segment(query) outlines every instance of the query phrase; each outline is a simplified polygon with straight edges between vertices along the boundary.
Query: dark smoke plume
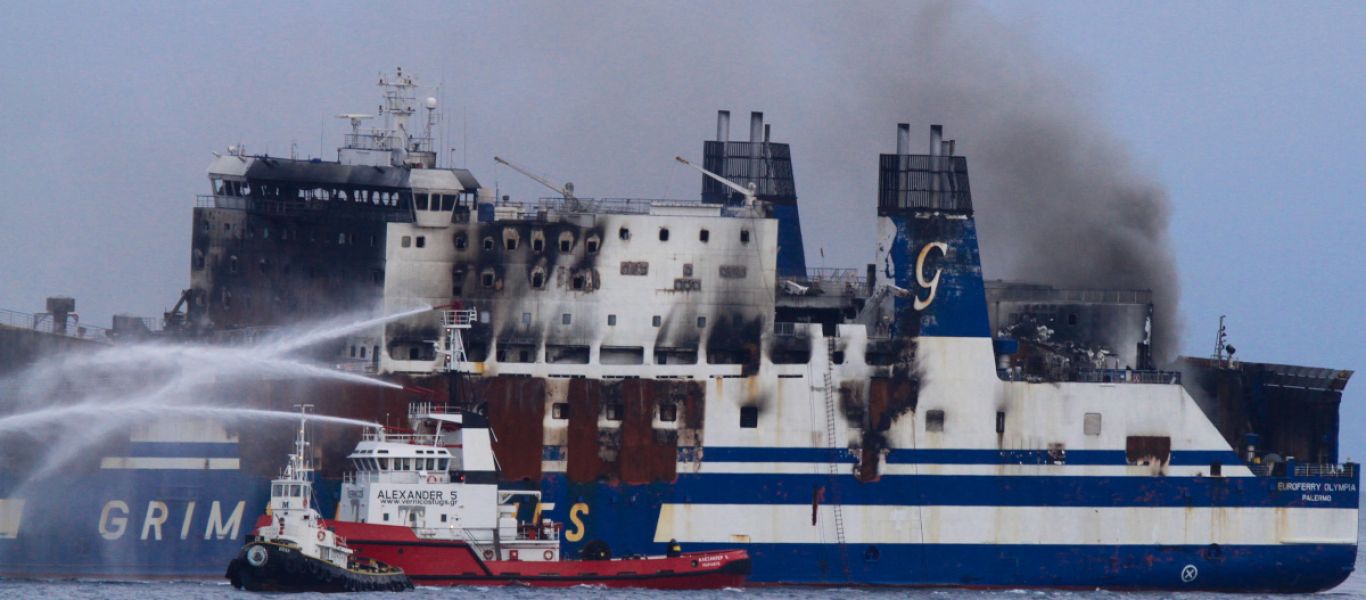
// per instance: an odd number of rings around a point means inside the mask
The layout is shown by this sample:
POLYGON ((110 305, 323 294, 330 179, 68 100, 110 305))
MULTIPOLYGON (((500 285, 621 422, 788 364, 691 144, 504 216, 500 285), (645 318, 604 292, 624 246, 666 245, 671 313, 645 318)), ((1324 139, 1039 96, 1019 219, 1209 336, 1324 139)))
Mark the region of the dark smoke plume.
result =
MULTIPOLYGON (((928 122, 944 123, 947 137, 958 139, 958 152, 969 158, 985 268, 988 276, 1068 287, 1139 288, 1154 290, 1155 316, 1154 345, 1160 362, 1175 354, 1180 341, 1179 282, 1168 235, 1170 204, 1160 181, 1134 167, 1125 147, 1089 110, 1076 66, 1045 57, 1025 33, 996 20, 971 6, 944 3, 923 6, 901 22, 856 17, 846 32, 865 27, 871 38, 894 41, 870 66, 866 50, 847 57, 847 69, 859 69, 872 114, 896 114, 914 120, 920 133, 928 122)), ((912 151, 922 151, 918 133, 912 151)))
POLYGON ((822 267, 821 247, 834 267, 869 263, 875 215, 877 153, 892 151, 897 121, 913 123, 912 152, 926 152, 929 124, 940 123, 969 161, 987 276, 1067 287, 1146 288, 1156 292, 1155 346, 1160 360, 1176 351, 1178 342, 1178 279, 1167 237, 1169 206, 1159 181, 1132 165, 1125 147, 1092 112, 1084 69, 1042 51, 1025 27, 1007 23, 977 6, 961 3, 860 3, 831 5, 783 3, 537 5, 527 11, 517 33, 532 42, 508 55, 504 71, 519 86, 549 95, 525 112, 521 130, 496 142, 522 150, 545 172, 570 173, 584 195, 638 194, 649 197, 691 195, 699 188, 695 175, 672 162, 673 153, 700 150, 699 138, 712 136, 716 108, 735 111, 731 140, 746 138, 747 110, 764 110, 775 140, 792 143, 809 265, 822 267), (591 32, 591 36, 565 38, 563 32, 591 32))

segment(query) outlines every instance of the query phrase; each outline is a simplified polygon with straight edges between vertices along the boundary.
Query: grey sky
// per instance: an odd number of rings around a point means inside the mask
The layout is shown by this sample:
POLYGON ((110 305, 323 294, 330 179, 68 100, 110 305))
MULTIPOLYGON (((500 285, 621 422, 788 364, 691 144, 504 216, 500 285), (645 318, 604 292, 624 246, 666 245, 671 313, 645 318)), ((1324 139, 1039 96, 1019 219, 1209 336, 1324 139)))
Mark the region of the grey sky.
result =
MULTIPOLYGON (((575 186, 585 196, 697 197, 698 177, 670 160, 676 155, 699 157, 701 140, 714 134, 714 110, 764 110, 776 138, 792 145, 811 265, 858 266, 871 260, 876 154, 892 150, 895 122, 908 120, 920 145, 930 123, 943 123, 973 167, 988 276, 1032 276, 1096 250, 1077 230, 1123 234, 1136 218, 1125 195, 1137 189, 1170 206, 1166 231, 1181 296, 1181 353, 1209 354, 1218 315, 1229 314, 1232 341, 1247 359, 1358 369, 1366 368, 1366 317, 1358 304, 1366 288, 1366 262, 1361 258, 1366 150, 1366 5, 1358 3, 1274 4, 1005 3, 936 5, 879 3, 481 4, 342 4, 326 3, 81 4, 9 3, 0 32, 0 308, 38 311, 46 295, 73 294, 85 321, 105 325, 116 311, 155 316, 187 285, 191 202, 208 188, 203 172, 213 152, 240 141, 253 153, 319 155, 331 157, 345 125, 331 115, 375 109, 375 75, 401 65, 432 85, 443 82, 448 146, 465 147, 475 176, 516 196, 540 196, 542 189, 491 161, 496 153, 575 186), (1098 198, 1058 217, 1027 202, 1091 197, 1098 198), (1037 175, 1032 157, 1064 157, 1065 178, 1037 175)), ((1345 400, 1343 445, 1353 457, 1366 456, 1366 381, 1354 382, 1345 400)), ((1130 259, 1149 239, 1140 234, 1119 248, 1130 259)), ((1147 279, 1166 273, 1160 256, 1147 279)))

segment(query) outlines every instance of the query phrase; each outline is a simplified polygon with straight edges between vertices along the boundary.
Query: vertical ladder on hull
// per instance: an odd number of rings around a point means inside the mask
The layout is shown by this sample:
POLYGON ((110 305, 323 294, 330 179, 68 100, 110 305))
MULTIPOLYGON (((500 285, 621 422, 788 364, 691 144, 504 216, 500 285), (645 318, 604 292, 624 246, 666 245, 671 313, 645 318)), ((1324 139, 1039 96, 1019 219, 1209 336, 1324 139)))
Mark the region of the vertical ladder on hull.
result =
POLYGON ((830 497, 841 569, 846 581, 851 577, 847 553, 846 536, 840 499, 835 489, 836 479, 840 476, 838 459, 839 453, 836 435, 838 412, 838 395, 834 387, 833 361, 836 348, 836 338, 826 337, 826 368, 824 376, 824 385, 826 428, 826 443, 829 453, 827 464, 830 477, 830 497))

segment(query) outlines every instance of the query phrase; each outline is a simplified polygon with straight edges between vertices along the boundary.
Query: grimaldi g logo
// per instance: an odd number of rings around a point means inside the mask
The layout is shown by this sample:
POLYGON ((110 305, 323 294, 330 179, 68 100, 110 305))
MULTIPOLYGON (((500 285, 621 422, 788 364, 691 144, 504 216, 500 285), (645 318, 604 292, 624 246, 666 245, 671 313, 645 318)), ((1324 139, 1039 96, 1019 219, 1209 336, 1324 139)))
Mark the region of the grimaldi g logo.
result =
MULTIPOLYGON (((179 540, 187 540, 191 534, 198 536, 201 531, 195 522, 196 501, 185 502, 182 514, 173 515, 170 507, 165 501, 153 500, 148 502, 140 524, 140 539, 161 541, 164 535, 174 535, 174 526, 179 526, 179 540)), ((220 501, 213 501, 203 521, 202 539, 237 539, 245 506, 245 501, 238 501, 230 514, 224 515, 224 509, 220 501)), ((130 517, 130 507, 125 501, 111 500, 105 503, 101 511, 98 526, 99 533, 106 540, 119 540, 128 532, 130 517)))

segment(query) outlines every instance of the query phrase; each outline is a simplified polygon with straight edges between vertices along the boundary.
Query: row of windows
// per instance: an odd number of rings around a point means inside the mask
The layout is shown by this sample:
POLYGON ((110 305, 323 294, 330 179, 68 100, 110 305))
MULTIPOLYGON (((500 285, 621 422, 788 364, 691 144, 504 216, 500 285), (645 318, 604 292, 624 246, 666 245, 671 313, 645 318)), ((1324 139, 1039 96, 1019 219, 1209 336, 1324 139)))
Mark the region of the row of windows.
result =
MULTIPOLYGON (((1083 434, 1089 436, 1099 436, 1101 432, 1102 418, 1101 413, 1089 412, 1084 414, 1083 423, 1083 434)), ((938 409, 926 411, 926 431, 933 432, 943 432, 945 425, 945 411, 938 409)), ((1006 415, 1005 411, 996 411, 995 416, 995 432, 1002 435, 1005 431, 1006 415)))
MULTIPOLYGON (((661 402, 658 406, 656 413, 659 420, 663 422, 675 422, 678 417, 678 404, 673 402, 661 402)), ((609 421, 622 421, 624 417, 624 405, 620 403, 610 402, 603 406, 603 416, 609 421)), ((552 418, 558 420, 569 420, 571 412, 569 404, 561 402, 552 404, 552 418)))
MULTIPOLYGON (((504 249, 515 252, 520 246, 520 238, 512 229, 504 230, 503 241, 504 249)), ((558 241, 560 252, 571 252, 575 243, 572 234, 564 231, 558 241)), ((537 230, 532 236, 532 250, 539 253, 544 251, 544 236, 537 230)), ((465 250, 468 246, 468 236, 462 232, 455 235, 454 243, 457 250, 465 250)), ((589 253, 597 253, 600 243, 596 236, 590 236, 586 242, 586 248, 589 253)), ((486 251, 494 250, 496 243, 495 238, 487 235, 482 241, 482 249, 486 251)), ((624 241, 631 239, 630 229, 622 226, 618 231, 618 238, 624 241)), ((739 234, 740 243, 748 244, 751 238, 749 229, 742 229, 739 234)), ((670 230, 666 227, 659 229, 659 241, 666 241, 670 239, 670 230)), ((710 235, 706 228, 699 231, 699 241, 705 243, 709 241, 710 235)))
POLYGON ((448 470, 449 459, 445 458, 421 457, 414 458, 388 457, 369 458, 365 457, 351 459, 356 471, 443 471, 448 470))
MULTIPOLYGON (((337 245, 356 245, 356 234, 353 232, 337 232, 337 245)), ((293 238, 297 239, 301 237, 294 228, 282 227, 277 230, 280 241, 287 241, 293 238)), ((271 227, 265 226, 260 229, 261 239, 270 239, 272 235, 271 227)), ((254 239, 258 233, 255 228, 249 227, 245 229, 246 239, 254 239)), ((306 229, 308 241, 313 242, 318 241, 317 231, 306 229)), ((211 223, 205 219, 201 224, 201 232, 208 233, 211 229, 211 223)), ((375 247, 378 241, 376 236, 372 234, 367 236, 369 247, 375 247)), ((222 229, 226 232, 232 232, 232 223, 224 221, 222 229)))

